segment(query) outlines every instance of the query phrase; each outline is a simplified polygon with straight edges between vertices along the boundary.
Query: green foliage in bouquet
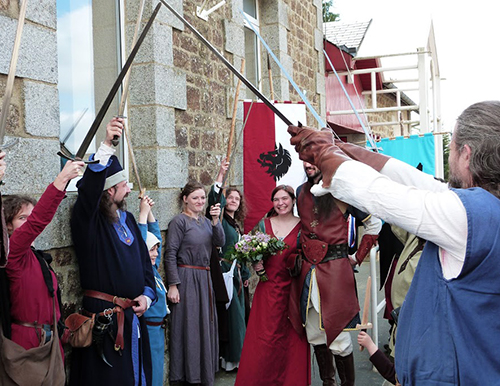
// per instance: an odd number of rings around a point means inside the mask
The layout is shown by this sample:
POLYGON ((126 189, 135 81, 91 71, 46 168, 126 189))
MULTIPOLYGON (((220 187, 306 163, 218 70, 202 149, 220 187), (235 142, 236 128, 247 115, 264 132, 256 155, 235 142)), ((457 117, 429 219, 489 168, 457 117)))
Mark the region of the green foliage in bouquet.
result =
MULTIPOLYGON (((253 234, 247 234, 242 236, 240 240, 236 243, 231 251, 230 258, 232 260, 237 260, 242 263, 247 263, 254 264, 260 261, 264 261, 272 255, 274 255, 289 247, 283 240, 273 237, 258 231, 253 234)), ((269 280, 265 274, 265 271, 258 271, 257 273, 260 277, 261 281, 269 280)))

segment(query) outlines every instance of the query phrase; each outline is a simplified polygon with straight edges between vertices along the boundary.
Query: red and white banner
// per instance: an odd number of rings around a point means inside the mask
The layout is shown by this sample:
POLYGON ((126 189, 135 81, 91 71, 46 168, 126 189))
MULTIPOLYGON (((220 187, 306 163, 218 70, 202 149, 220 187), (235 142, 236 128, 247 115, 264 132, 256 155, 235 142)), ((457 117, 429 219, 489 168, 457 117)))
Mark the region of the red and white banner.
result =
MULTIPOLYGON (((243 155, 244 159, 243 169, 244 173, 244 196, 249 210, 244 225, 245 233, 249 232, 272 207, 271 196, 272 190, 279 185, 290 185, 295 189, 305 181, 306 177, 303 169, 303 165, 294 149, 290 144, 290 136, 287 131, 287 125, 279 118, 262 102, 244 102, 244 117, 247 121, 244 131, 243 155)), ((295 124, 299 122, 306 126, 306 106, 302 103, 288 103, 276 103, 275 105, 289 120, 295 124)))

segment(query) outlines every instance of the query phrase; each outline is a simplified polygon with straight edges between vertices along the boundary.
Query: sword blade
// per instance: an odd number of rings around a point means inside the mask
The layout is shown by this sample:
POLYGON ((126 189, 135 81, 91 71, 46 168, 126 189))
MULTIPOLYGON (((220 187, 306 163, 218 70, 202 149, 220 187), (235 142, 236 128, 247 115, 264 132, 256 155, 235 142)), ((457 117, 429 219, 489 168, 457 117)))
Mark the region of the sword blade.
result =
POLYGON ((27 0, 24 0, 21 5, 16 34, 11 60, 4 97, 0 118, 0 145, 2 145, 4 141, 6 126, 7 117, 9 112, 10 102, 12 95, 13 87, 19 52, 26 11, 27 5, 27 0))
POLYGON ((87 134, 82 143, 75 156, 78 159, 83 159, 89 146, 97 131, 112 101, 132 63, 159 10, 162 4, 158 3, 135 45, 130 54, 125 64, 112 87, 87 134))
POLYGON ((72 134, 88 110, 88 108, 85 108, 84 110, 77 119, 76 121, 68 131, 68 132, 64 138, 60 143, 61 146, 63 146, 67 143, 66 142, 72 134))
POLYGON ((260 99, 288 126, 292 126, 294 124, 285 116, 247 79, 201 34, 182 16, 172 7, 164 0, 160 0, 179 20, 183 22, 186 27, 190 30, 209 48, 211 52, 215 54, 226 66, 235 75, 260 99))

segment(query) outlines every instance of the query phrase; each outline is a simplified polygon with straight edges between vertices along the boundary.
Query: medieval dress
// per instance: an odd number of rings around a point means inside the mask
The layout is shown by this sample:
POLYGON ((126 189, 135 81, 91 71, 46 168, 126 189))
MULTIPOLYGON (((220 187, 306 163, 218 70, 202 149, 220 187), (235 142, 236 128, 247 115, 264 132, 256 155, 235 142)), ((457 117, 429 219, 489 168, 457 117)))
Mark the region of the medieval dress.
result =
MULTIPOLYGON (((99 210, 100 201, 111 164, 118 161, 113 155, 105 166, 99 164, 89 164, 82 179, 77 183, 78 195, 71 219, 72 236, 79 265, 81 287, 85 290, 99 291, 114 296, 132 299, 144 295, 155 301, 156 297, 154 277, 148 251, 137 224, 132 214, 126 211, 119 211, 119 221, 112 223, 99 210)), ((81 385, 114 384, 123 386, 128 385, 151 385, 151 359, 148 335, 144 317, 138 318, 130 307, 123 311, 125 315, 124 330, 124 346, 122 350, 115 350, 115 336, 117 332, 117 317, 113 314, 113 328, 110 334, 104 337, 103 352, 111 367, 103 361, 95 344, 88 348, 73 349, 70 376, 70 385, 81 385)), ((83 309, 92 313, 98 313, 113 307, 113 303, 85 296, 83 300, 83 309)))
MULTIPOLYGON (((242 386, 286 386, 291 385, 302 386, 310 384, 310 352, 309 345, 304 335, 300 336, 295 330, 289 320, 289 303, 291 280, 287 260, 290 256, 296 254, 300 223, 283 239, 289 247, 282 252, 270 257, 263 263, 269 280, 258 283, 254 296, 238 372, 235 385, 242 386)), ((269 218, 259 222, 259 228, 269 235, 275 238, 269 218)))
MULTIPOLYGON (((229 371, 238 366, 240 359, 246 330, 245 311, 245 297, 243 283, 250 278, 248 266, 237 263, 234 273, 233 282, 233 293, 231 302, 227 311, 227 342, 221 342, 220 354, 226 363, 226 370, 229 371)), ((230 270, 232 263, 229 259, 233 246, 240 240, 240 232, 235 226, 231 225, 226 213, 221 220, 225 235, 226 241, 222 249, 222 256, 221 267, 223 272, 227 272, 230 270)), ((215 204, 217 194, 213 186, 208 196, 209 206, 215 204)), ((221 197, 221 206, 225 207, 226 201, 223 194, 221 197)))
POLYGON ((149 337, 151 351, 153 376, 152 379, 152 386, 163 386, 165 354, 165 334, 166 316, 169 312, 166 301, 166 289, 161 276, 158 271, 161 261, 161 245, 162 239, 158 221, 145 224, 138 223, 143 240, 146 240, 148 231, 152 233, 160 242, 158 249, 158 256, 153 267, 152 265, 156 286, 157 302, 148 309, 144 314, 146 321, 149 337))
POLYGON ((215 295, 209 269, 212 250, 212 245, 223 246, 225 241, 224 231, 220 222, 213 226, 210 220, 204 217, 193 218, 185 214, 179 214, 172 219, 168 227, 165 257, 167 281, 167 285, 177 285, 181 302, 174 304, 170 303, 171 315, 169 348, 170 352, 170 382, 180 381, 210 386, 214 384, 215 373, 219 370, 218 324, 215 303, 215 295))
MULTIPOLYGON (((11 324, 12 340, 26 349, 40 346, 40 329, 19 325, 14 321, 51 325, 53 324, 53 301, 46 284, 42 271, 41 263, 46 264, 39 260, 31 247, 32 243, 51 221, 60 203, 65 196, 65 192, 59 190, 50 184, 23 225, 16 229, 10 237, 10 248, 6 270, 9 281, 11 305, 11 318, 13 323, 11 324)), ((52 280, 53 288, 57 291, 58 283, 53 271, 49 270, 52 280)), ((60 319, 60 304, 56 295, 56 320, 60 319)), ((61 351, 64 357, 61 345, 61 351)))

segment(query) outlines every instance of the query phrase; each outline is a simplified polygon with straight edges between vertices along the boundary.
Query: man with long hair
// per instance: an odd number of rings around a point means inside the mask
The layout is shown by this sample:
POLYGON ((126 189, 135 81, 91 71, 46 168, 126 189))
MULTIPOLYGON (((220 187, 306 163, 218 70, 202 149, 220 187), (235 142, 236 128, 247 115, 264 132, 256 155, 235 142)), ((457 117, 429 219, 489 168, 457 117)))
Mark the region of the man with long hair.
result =
POLYGON ((81 180, 77 183, 78 197, 74 207, 71 222, 72 235, 80 270, 80 282, 84 291, 83 306, 86 313, 95 314, 97 330, 94 326, 92 347, 74 349, 71 364, 70 385, 112 384, 129 385, 151 385, 151 359, 147 329, 143 314, 156 299, 155 282, 148 250, 133 215, 125 209, 125 201, 130 191, 127 182, 127 177, 114 153, 111 140, 116 136, 121 136, 123 126, 121 118, 114 118, 107 126, 105 139, 94 156, 99 163, 89 164, 81 180))
POLYGON ((398 160, 335 140, 330 132, 290 126, 288 130, 301 159, 316 164, 323 173, 322 186, 317 185, 310 189, 316 195, 332 194, 336 198, 370 212, 384 220, 427 240, 411 285, 399 315, 395 362, 397 378, 402 385, 498 385, 500 370, 498 364, 500 332, 500 287, 497 282, 500 275, 500 153, 500 101, 486 101, 471 105, 459 117, 452 136, 449 159, 450 173, 449 186, 398 160))
POLYGON ((353 327, 359 322, 359 307, 353 270, 353 266, 362 262, 376 241, 381 228, 380 220, 343 203, 331 196, 314 197, 310 191, 312 186, 322 180, 322 173, 316 166, 308 162, 304 162, 304 169, 308 180, 297 189, 297 206, 301 222, 301 232, 300 241, 303 260, 300 275, 293 281, 290 310, 292 323, 298 332, 304 325, 308 342, 313 345, 323 385, 337 385, 335 374, 337 369, 342 386, 354 386, 355 376, 353 354, 353 347, 350 335, 344 328, 353 327), (350 258, 348 254, 348 219, 350 215, 364 224, 365 232, 355 255, 350 258))

